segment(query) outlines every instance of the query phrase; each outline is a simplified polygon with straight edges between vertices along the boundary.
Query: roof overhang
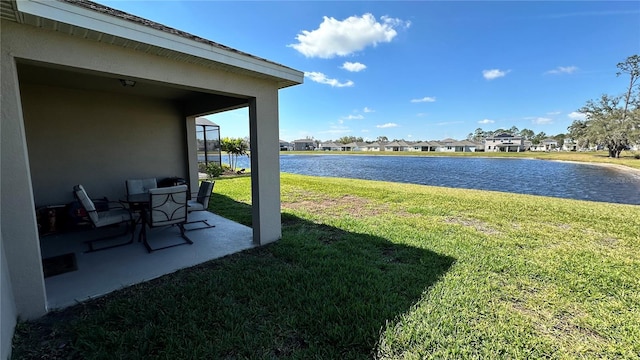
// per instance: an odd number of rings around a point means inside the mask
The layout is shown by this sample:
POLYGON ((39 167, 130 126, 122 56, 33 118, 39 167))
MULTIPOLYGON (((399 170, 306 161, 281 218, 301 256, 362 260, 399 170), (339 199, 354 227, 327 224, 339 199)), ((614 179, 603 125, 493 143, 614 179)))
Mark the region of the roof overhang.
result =
MULTIPOLYGON (((36 0, 6 1, 2 0, 2 18, 42 28, 61 32, 95 41, 131 48, 148 53, 205 66, 244 74, 277 82, 279 89, 303 83, 303 72, 226 47, 192 35, 132 16, 136 21, 130 20, 66 1, 36 0)), ((121 14, 126 14, 100 5, 101 9, 113 10, 121 14)), ((84 6, 89 2, 81 2, 84 6)))

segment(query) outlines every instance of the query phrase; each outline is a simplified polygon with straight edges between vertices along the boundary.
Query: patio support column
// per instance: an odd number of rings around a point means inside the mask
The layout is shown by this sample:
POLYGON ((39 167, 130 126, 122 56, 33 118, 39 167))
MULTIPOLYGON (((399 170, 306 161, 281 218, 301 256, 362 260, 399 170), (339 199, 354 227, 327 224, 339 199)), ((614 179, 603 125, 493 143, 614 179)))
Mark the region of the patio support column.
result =
POLYGON ((253 240, 256 245, 263 245, 276 241, 281 238, 280 187, 279 145, 278 92, 276 87, 260 92, 260 96, 249 100, 250 139, 252 208, 252 216, 253 240))
POLYGON ((34 319, 46 313, 46 296, 33 194, 22 108, 16 64, 11 49, 10 41, 6 41, 3 31, 2 38, 3 46, 0 60, 1 74, 1 108, 0 135, 1 139, 0 152, 0 180, 1 184, 0 197, 1 224, 0 225, 2 244, 12 287, 17 315, 22 319, 34 319))
POLYGON ((185 128, 186 126, 186 135, 187 157, 187 170, 189 178, 186 180, 189 182, 190 192, 194 193, 198 191, 199 183, 198 155, 197 152, 196 127, 195 123, 196 116, 190 116, 186 118, 185 128))

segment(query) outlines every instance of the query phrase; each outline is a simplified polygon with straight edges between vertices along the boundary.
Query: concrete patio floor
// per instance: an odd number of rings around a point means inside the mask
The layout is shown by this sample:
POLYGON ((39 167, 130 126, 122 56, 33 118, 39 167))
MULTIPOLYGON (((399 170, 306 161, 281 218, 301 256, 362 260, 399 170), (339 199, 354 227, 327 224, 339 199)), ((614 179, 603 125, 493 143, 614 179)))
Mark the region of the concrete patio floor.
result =
MULTIPOLYGON (((153 279, 172 272, 254 247, 251 228, 205 211, 189 213, 189 221, 205 219, 216 227, 202 230, 187 231, 187 236, 193 241, 192 245, 183 245, 148 253, 143 244, 137 241, 141 226, 137 225, 134 243, 116 248, 89 253, 85 253, 89 246, 82 242, 101 237, 100 230, 88 230, 40 238, 42 259, 74 252, 77 264, 77 270, 45 278, 45 283, 48 309, 52 310, 67 307, 89 299, 101 296, 118 289, 153 279)), ((182 241, 178 227, 146 229, 151 246, 160 246, 167 243, 178 243, 182 241)), ((186 229, 198 228, 203 223, 185 225, 186 229)), ((130 234, 114 240, 125 243, 130 234)), ((117 231, 121 229, 110 229, 117 231)))

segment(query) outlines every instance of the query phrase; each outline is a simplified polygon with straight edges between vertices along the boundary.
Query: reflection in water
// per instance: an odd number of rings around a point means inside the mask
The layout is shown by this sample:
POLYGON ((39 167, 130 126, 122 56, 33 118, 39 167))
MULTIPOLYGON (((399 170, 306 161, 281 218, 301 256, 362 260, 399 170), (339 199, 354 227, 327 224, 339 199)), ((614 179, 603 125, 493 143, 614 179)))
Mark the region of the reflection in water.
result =
MULTIPOLYGON (((460 188, 479 189, 596 201, 640 205, 640 175, 603 166, 577 163, 524 159, 500 158, 469 158, 447 157, 338 155, 281 155, 280 162, 282 172, 319 176, 367 179, 460 188)), ((249 161, 245 156, 239 167, 249 167, 249 161)))

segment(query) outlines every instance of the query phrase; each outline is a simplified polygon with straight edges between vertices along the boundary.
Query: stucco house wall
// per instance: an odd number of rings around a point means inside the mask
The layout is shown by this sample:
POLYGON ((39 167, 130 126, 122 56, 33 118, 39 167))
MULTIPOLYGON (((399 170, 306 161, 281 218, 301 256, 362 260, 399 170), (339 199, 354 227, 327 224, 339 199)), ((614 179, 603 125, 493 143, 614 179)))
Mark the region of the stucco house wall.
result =
POLYGON ((73 200, 72 189, 75 184, 83 184, 91 196, 98 197, 106 196, 113 201, 122 197, 125 179, 154 177, 159 178, 174 176, 189 178, 188 174, 186 145, 186 120, 175 104, 153 98, 110 93, 21 83, 25 127, 36 206, 67 203, 73 200), (76 106, 68 106, 68 99, 74 99, 76 106))
POLYGON ((0 231, 0 337, 0 344, 4 344, 0 348, 0 359, 7 359, 10 353, 12 338, 16 323, 17 315, 9 273, 2 243, 2 236, 0 231))

